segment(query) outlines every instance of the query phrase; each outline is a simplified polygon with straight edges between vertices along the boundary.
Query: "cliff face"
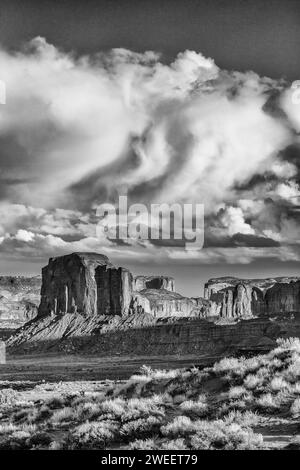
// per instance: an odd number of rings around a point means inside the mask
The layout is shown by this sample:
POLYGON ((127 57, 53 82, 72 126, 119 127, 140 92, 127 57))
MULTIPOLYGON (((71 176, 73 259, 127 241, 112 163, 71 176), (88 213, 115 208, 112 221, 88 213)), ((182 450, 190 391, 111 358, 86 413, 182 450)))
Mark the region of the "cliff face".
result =
POLYGON ((221 306, 221 316, 227 318, 249 317, 253 316, 266 315, 270 316, 285 313, 293 313, 300 312, 300 282, 299 278, 290 278, 261 279, 251 279, 240 281, 235 278, 228 278, 212 279, 206 284, 205 291, 205 296, 221 306))
POLYGON ((175 284, 172 278, 164 276, 138 276, 134 279, 129 271, 123 268, 115 268, 104 255, 89 253, 73 253, 73 254, 50 259, 48 265, 42 271, 41 303, 39 309, 39 317, 51 314, 55 315, 71 313, 79 314, 90 317, 94 315, 102 316, 117 315, 125 316, 131 314, 150 314, 156 317, 187 316, 199 316, 206 317, 209 313, 212 302, 201 299, 191 299, 174 292, 175 284))
POLYGON ((5 342, 0 340, 0 364, 5 364, 6 362, 6 347, 5 342))
POLYGON ((127 315, 129 312, 129 307, 131 302, 132 292, 132 276, 130 272, 123 268, 112 268, 105 265, 103 266, 98 266, 95 271, 95 279, 97 287, 97 313, 101 315, 127 315))
POLYGON ((133 299, 133 309, 132 313, 138 312, 139 313, 143 312, 152 314, 156 317, 185 316, 200 316, 201 311, 196 301, 190 298, 184 297, 177 293, 162 289, 144 289, 136 294, 133 299), (143 310, 139 311, 140 306, 143 310))
POLYGON ((139 275, 134 278, 133 285, 133 290, 137 292, 147 289, 157 289, 155 290, 162 289, 167 290, 175 293, 175 282, 173 278, 165 276, 143 276, 139 275))
POLYGON ((97 314, 97 287, 95 279, 95 270, 98 266, 113 267, 106 256, 94 253, 75 253, 68 255, 55 258, 50 258, 48 265, 42 269, 42 278, 41 301, 39 308, 39 316, 50 315, 48 314, 79 313, 86 316, 97 314))
POLYGON ((36 317, 37 315, 40 298, 41 279, 39 276, 33 277, 27 277, 19 276, 15 277, 9 276, 0 276, 0 329, 10 329, 12 330, 20 327, 28 321, 36 317))
POLYGON ((225 290, 223 298, 221 312, 221 316, 227 318, 234 318, 245 317, 258 316, 264 312, 264 304, 263 293, 258 288, 245 284, 240 283, 234 287, 225 290))
POLYGON ((227 289, 241 283, 255 287, 259 289, 264 293, 270 288, 274 285, 279 283, 286 284, 300 280, 300 277, 280 277, 261 279, 242 279, 228 276, 228 277, 213 278, 208 280, 205 284, 204 289, 204 298, 211 299, 215 296, 215 298, 222 298, 222 293, 227 289), (221 297, 217 297, 219 293, 221 297))
POLYGON ((275 285, 266 291, 265 298, 266 311, 268 315, 273 315, 279 313, 287 313, 300 312, 300 280, 295 282, 285 283, 281 283, 273 284, 275 285))

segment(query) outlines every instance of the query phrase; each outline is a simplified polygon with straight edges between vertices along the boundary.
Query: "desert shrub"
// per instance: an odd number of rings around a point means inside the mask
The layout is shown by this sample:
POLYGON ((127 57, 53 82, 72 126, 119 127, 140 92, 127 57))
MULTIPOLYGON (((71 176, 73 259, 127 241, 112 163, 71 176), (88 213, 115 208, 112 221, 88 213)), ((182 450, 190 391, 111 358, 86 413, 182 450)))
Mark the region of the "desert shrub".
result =
POLYGON ((37 408, 31 408, 28 413, 26 421, 32 424, 38 421, 39 411, 39 409, 37 408))
POLYGON ((161 417, 150 416, 146 418, 140 418, 126 423, 121 426, 120 431, 120 435, 126 439, 130 439, 138 437, 145 438, 157 433, 159 431, 162 421, 161 417))
POLYGON ((200 395, 197 400, 189 400, 185 401, 180 404, 180 409, 186 414, 194 414, 199 416, 203 416, 207 414, 208 410, 208 406, 206 398, 204 395, 200 395))
POLYGON ((18 430, 20 431, 16 431, 9 436, 6 436, 6 438, 0 442, 0 449, 3 450, 11 450, 26 449, 30 449, 30 444, 29 446, 28 440, 30 436, 26 431, 18 430))
POLYGON ((295 395, 300 394, 300 382, 298 382, 294 383, 291 387, 292 393, 297 394, 295 395))
POLYGON ((263 447, 263 439, 261 434, 256 434, 250 429, 243 428, 237 424, 234 423, 227 426, 221 422, 212 422, 203 427, 202 429, 197 431, 195 435, 192 436, 191 441, 191 445, 192 449, 219 449, 232 450, 236 449, 240 450, 245 449, 255 449, 263 447))
POLYGON ((12 419, 14 422, 18 422, 27 421, 28 419, 28 415, 30 414, 31 410, 29 409, 22 409, 17 411, 12 415, 12 419))
POLYGON ((223 419, 224 423, 228 424, 232 423, 236 423, 239 424, 244 427, 250 427, 254 426, 258 424, 260 420, 260 416, 258 414, 248 410, 244 412, 242 412, 239 410, 233 410, 228 413, 228 415, 224 416, 223 419))
POLYGON ((158 447, 162 450, 187 450, 188 448, 184 440, 185 439, 180 438, 178 439, 172 439, 161 443, 160 447, 158 447))
POLYGON ((96 403, 92 402, 86 402, 81 404, 75 408, 74 417, 75 419, 80 421, 85 420, 94 420, 102 414, 102 411, 101 404, 96 403))
POLYGON ((284 362, 280 359, 277 357, 268 357, 267 362, 268 363, 268 367, 274 371, 274 370, 278 370, 277 371, 283 368, 284 366, 284 362))
POLYGON ((251 390, 256 389, 261 386, 263 382, 262 378, 258 376, 253 374, 249 374, 244 380, 244 385, 247 389, 251 390))
POLYGON ((173 402, 175 405, 179 405, 186 401, 187 399, 187 398, 186 394, 178 394, 173 396, 173 402))
POLYGON ((299 416, 300 414, 300 398, 296 398, 293 403, 290 409, 291 414, 295 416, 299 416))
POLYGON ((29 442, 30 448, 48 448, 51 442, 51 438, 49 434, 45 432, 37 432, 30 437, 29 442))
POLYGON ((0 436, 2 435, 9 434, 13 433, 13 432, 18 430, 18 426, 14 424, 10 423, 3 423, 5 424, 0 424, 0 436))
POLYGON ((51 442, 48 447, 49 450, 62 450, 64 446, 64 442, 62 441, 63 442, 55 441, 51 441, 51 442))
POLYGON ((244 396, 248 393, 245 387, 243 386, 234 386, 236 387, 231 387, 228 392, 228 395, 229 399, 233 399, 240 398, 244 396))
POLYGON ((289 350, 295 351, 299 353, 300 353, 300 339, 298 338, 288 337, 290 338, 278 338, 276 341, 278 348, 274 350, 274 353, 280 352, 280 350, 284 350, 282 351, 289 350))
POLYGON ((277 407, 278 409, 278 404, 275 397, 271 394, 269 393, 265 393, 267 394, 263 394, 258 398, 257 403, 258 407, 266 411, 274 411, 277 407))
POLYGON ((162 406, 165 400, 165 395, 153 395, 152 397, 139 399, 135 398, 129 399, 124 408, 124 412, 121 418, 121 422, 126 422, 131 420, 151 416, 159 416, 163 417, 165 414, 164 410, 162 406))
POLYGON ((87 422, 76 427, 73 431, 71 436, 69 436, 69 447, 74 448, 87 448, 85 449, 94 448, 100 448, 104 449, 106 447, 107 443, 113 440, 119 428, 119 426, 117 422, 110 420, 97 422, 95 421, 87 422))
POLYGON ((154 439, 148 439, 142 440, 141 438, 130 443, 128 448, 131 450, 154 450, 158 448, 156 443, 155 443, 154 439))
POLYGON ((134 396, 138 397, 142 394, 144 389, 148 383, 152 381, 152 377, 149 375, 133 375, 127 382, 116 387, 112 387, 107 393, 107 396, 111 395, 115 397, 124 396, 134 396))
POLYGON ((142 365, 139 370, 140 375, 144 375, 152 377, 150 376, 153 374, 153 370, 150 366, 144 365, 142 365))
POLYGON ((215 363, 213 367, 213 371, 216 373, 225 373, 237 370, 240 368, 240 359, 234 358, 224 358, 219 361, 220 362, 215 363))
POLYGON ((74 420, 74 409, 70 407, 64 407, 66 408, 59 409, 55 411, 51 417, 51 422, 54 423, 61 423, 70 421, 74 420))
POLYGON ((182 415, 175 417, 174 420, 165 425, 161 427, 161 431, 163 435, 168 436, 172 436, 176 437, 183 436, 187 435, 195 431, 195 422, 192 421, 189 417, 182 415))
POLYGON ((258 368, 257 374, 256 372, 258 378, 261 380, 261 381, 263 385, 264 381, 268 381, 269 380, 271 376, 271 372, 269 367, 265 365, 259 369, 258 368))
POLYGON ((126 402, 124 399, 120 398, 117 398, 113 399, 107 400, 102 403, 101 404, 101 409, 103 413, 108 413, 112 415, 116 418, 120 419, 125 412, 126 402))
POLYGON ((298 357, 290 364, 286 371, 285 375, 288 381, 289 380, 291 382, 295 382, 299 380, 300 376, 300 358, 298 357))
POLYGON ((290 387, 289 383, 287 383, 281 376, 277 376, 273 378, 270 383, 270 389, 275 392, 281 391, 284 390, 288 390, 290 387))
POLYGON ((15 391, 11 388, 8 388, 0 390, 0 406, 4 406, 11 405, 15 404, 18 395, 16 391, 15 391))
POLYGON ((56 409, 61 408, 65 406, 65 400, 63 397, 59 396, 55 396, 46 400, 45 403, 50 409, 56 409))
POLYGON ((31 410, 27 417, 27 421, 32 422, 40 422, 46 420, 50 418, 52 414, 52 412, 48 407, 47 405, 42 405, 39 409, 33 408, 35 409, 31 410))
POLYGON ((0 449, 31 449, 30 438, 36 431, 36 425, 31 425, 23 424, 18 426, 11 424, 0 425, 0 449))

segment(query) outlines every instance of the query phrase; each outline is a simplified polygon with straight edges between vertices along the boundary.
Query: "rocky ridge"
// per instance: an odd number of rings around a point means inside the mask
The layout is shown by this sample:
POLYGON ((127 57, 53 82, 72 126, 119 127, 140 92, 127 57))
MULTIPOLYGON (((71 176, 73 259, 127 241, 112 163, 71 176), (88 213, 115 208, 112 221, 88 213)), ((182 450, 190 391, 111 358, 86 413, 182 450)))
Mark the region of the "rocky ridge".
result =
MULTIPOLYGON (((208 324, 215 324, 219 335, 225 325, 231 325, 239 336, 238 322, 245 320, 257 322, 258 326, 263 319, 271 330, 276 326, 267 318, 279 316, 280 321, 297 317, 300 312, 300 278, 251 279, 223 278, 210 280, 206 285, 205 298, 200 297, 188 298, 176 292, 174 279, 164 276, 137 276, 135 279, 127 269, 114 266, 107 257, 96 253, 73 253, 73 254, 52 258, 42 271, 41 300, 37 318, 33 318, 8 339, 7 343, 10 348, 23 347, 27 344, 36 347, 38 343, 47 348, 67 339, 84 338, 98 337, 91 342, 103 341, 106 334, 136 331, 125 335, 130 339, 127 348, 131 348, 130 341, 137 349, 141 331, 147 329, 149 337, 157 331, 158 326, 164 327, 160 331, 162 344, 179 343, 174 337, 167 341, 165 334, 178 335, 178 331, 187 323, 185 342, 191 334, 196 342, 194 332, 190 331, 194 322, 200 321, 199 328, 213 332, 208 324), (168 328, 177 323, 179 330, 168 328)), ((205 341, 201 333, 201 342, 205 341)))

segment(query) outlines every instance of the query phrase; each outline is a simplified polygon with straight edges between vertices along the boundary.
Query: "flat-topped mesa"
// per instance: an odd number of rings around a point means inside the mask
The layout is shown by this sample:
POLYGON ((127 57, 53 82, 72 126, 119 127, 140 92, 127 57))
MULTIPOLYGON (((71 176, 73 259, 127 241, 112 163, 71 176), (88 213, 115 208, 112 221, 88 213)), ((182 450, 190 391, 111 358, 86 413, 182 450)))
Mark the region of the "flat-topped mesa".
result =
POLYGON ((230 276, 215 278, 210 279, 205 283, 204 290, 204 298, 218 301, 222 299, 223 294, 227 288, 235 286, 240 283, 250 285, 253 287, 259 288, 264 293, 270 288, 276 284, 280 283, 287 284, 300 280, 300 277, 278 277, 262 279, 243 279, 230 276))
POLYGON ((133 290, 137 292, 147 289, 163 289, 171 292, 175 292, 175 281, 172 277, 164 276, 151 276, 139 275, 134 278, 133 285, 133 290))
POLYGON ((97 313, 97 287, 95 277, 95 269, 100 266, 113 267, 108 258, 104 255, 96 253, 74 253, 67 255, 48 259, 50 263, 42 269, 42 277, 41 300, 38 315, 39 317, 51 314, 78 313, 87 316, 93 315, 97 313))
POLYGON ((259 289, 248 284, 240 283, 235 286, 227 289, 224 292, 221 310, 221 317, 226 318, 243 318, 247 317, 258 316, 264 313, 264 303, 263 292, 259 289))
POLYGON ((242 317, 247 317, 261 315, 265 315, 270 316, 285 313, 300 313, 300 281, 299 277, 279 277, 263 279, 239 279, 231 277, 210 279, 205 286, 205 298, 215 302, 221 305, 221 316, 229 318, 242 317))

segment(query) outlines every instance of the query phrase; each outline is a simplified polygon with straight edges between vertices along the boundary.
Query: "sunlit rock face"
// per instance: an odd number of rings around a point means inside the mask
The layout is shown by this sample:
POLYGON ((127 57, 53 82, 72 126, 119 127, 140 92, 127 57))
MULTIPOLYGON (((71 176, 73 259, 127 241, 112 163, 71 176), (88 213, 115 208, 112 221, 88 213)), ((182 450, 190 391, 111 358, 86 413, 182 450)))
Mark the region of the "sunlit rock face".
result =
POLYGON ((289 313, 300 312, 300 280, 295 282, 283 283, 278 283, 266 291, 265 298, 266 312, 270 315, 281 313, 289 313))
POLYGON ((262 315, 277 315, 281 313, 300 313, 300 307, 299 290, 300 282, 299 277, 281 277, 262 279, 240 279, 232 277, 224 277, 220 278, 211 279, 205 284, 204 297, 212 301, 221 306, 221 317, 226 318, 231 318, 248 317, 262 315))
POLYGON ((133 290, 137 292, 147 289, 156 289, 154 290, 163 289, 171 292, 175 292, 175 281, 172 277, 164 276, 147 276, 139 275, 134 278, 133 285, 133 290))
POLYGON ((0 364, 5 364, 6 362, 6 347, 5 342, 0 340, 0 364))
POLYGON ((205 318, 216 315, 215 304, 202 298, 191 298, 182 296, 178 293, 169 291, 165 289, 144 289, 138 292, 133 292, 130 310, 132 314, 150 313, 155 317, 194 317, 205 318))
POLYGON ((85 316, 89 316, 97 314, 97 286, 95 278, 95 269, 100 266, 113 267, 107 257, 103 255, 95 253, 72 253, 72 254, 49 259, 48 265, 42 269, 42 277, 41 300, 38 316, 42 316, 52 314, 79 313, 85 316))
POLYGON ((263 293, 257 288, 247 284, 240 283, 234 287, 225 290, 223 297, 221 312, 221 316, 227 318, 237 318, 242 317, 242 318, 260 315, 264 312, 264 302, 263 293))
POLYGON ((260 279, 252 278, 254 279, 244 279, 228 276, 223 277, 209 279, 205 284, 204 289, 204 298, 209 299, 217 298, 222 299, 223 292, 230 287, 234 287, 239 283, 250 285, 259 289, 264 293, 273 286, 278 283, 287 284, 291 282, 296 282, 300 280, 300 278, 296 276, 284 277, 279 277, 260 279))

